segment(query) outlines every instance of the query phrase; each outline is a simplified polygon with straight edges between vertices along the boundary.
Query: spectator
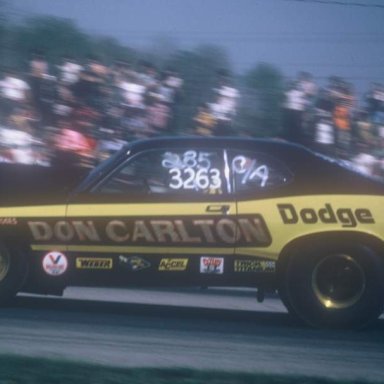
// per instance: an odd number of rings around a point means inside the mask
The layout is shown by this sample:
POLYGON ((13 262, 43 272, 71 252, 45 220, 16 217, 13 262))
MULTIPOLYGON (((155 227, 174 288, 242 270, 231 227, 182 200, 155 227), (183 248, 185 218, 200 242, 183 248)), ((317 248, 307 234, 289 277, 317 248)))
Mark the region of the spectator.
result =
POLYGON ((173 97, 172 102, 176 102, 179 94, 183 85, 183 81, 178 73, 178 72, 171 68, 169 68, 165 73, 164 84, 168 87, 172 89, 173 89, 173 97))
POLYGON ((381 127, 377 141, 377 144, 375 149, 373 152, 373 154, 378 160, 376 171, 377 171, 376 175, 384 179, 384 127, 381 127))
POLYGON ((41 118, 44 118, 44 114, 46 110, 43 104, 43 96, 44 92, 43 87, 44 83, 44 79, 49 79, 49 71, 48 64, 43 54, 39 52, 35 52, 32 56, 30 63, 30 72, 29 83, 31 88, 32 100, 34 104, 37 111, 41 118))
POLYGON ((92 156, 92 147, 84 134, 78 131, 72 121, 66 120, 60 120, 58 123, 58 130, 54 138, 53 144, 55 149, 52 164, 58 167, 76 167, 83 164, 86 159, 92 156))
POLYGON ((320 152, 326 155, 331 156, 334 154, 335 136, 333 127, 332 122, 329 118, 325 117, 321 117, 316 125, 315 132, 315 148, 320 152))
POLYGON ((62 84, 66 86, 70 86, 74 84, 79 80, 80 74, 83 68, 73 57, 69 56, 64 56, 66 57, 63 57, 62 65, 58 67, 60 71, 60 80, 62 84))
POLYGON ((300 72, 298 75, 297 86, 304 94, 305 103, 303 112, 302 121, 303 135, 310 135, 310 129, 316 121, 316 117, 313 112, 313 107, 314 109, 318 90, 316 85, 311 74, 307 72, 300 72))
POLYGON ((77 103, 79 104, 75 105, 73 111, 71 115, 72 119, 72 124, 76 131, 82 134, 88 141, 90 146, 96 146, 95 141, 99 135, 98 128, 100 119, 100 115, 97 110, 85 104, 77 103))
POLYGON ((215 127, 215 135, 223 136, 233 134, 233 123, 237 110, 238 99, 240 95, 238 90, 232 86, 229 74, 224 70, 220 70, 218 73, 218 86, 214 90, 214 98, 213 102, 209 104, 211 113, 214 117, 216 122, 215 127))
POLYGON ((285 102, 283 106, 283 121, 285 132, 285 136, 288 140, 299 143, 303 141, 303 116, 305 109, 306 105, 305 94, 303 90, 299 86, 298 82, 293 82, 288 89, 285 94, 285 102))
POLYGON ((150 98, 150 103, 154 98, 156 99, 160 99, 165 103, 169 105, 173 103, 175 95, 175 89, 169 85, 168 81, 167 80, 167 74, 163 72, 160 76, 160 80, 157 86, 158 87, 153 88, 151 92, 150 91, 148 95, 150 98))
POLYGON ((153 89, 157 87, 158 86, 157 71, 155 66, 145 61, 141 61, 141 70, 138 75, 140 84, 142 84, 148 91, 153 89))
POLYGON ((34 139, 31 133, 27 129, 28 127, 20 123, 13 114, 9 119, 8 125, 2 128, 0 132, 0 141, 2 146, 7 149, 6 153, 8 158, 10 162, 22 164, 34 164, 35 160, 33 148, 34 139))
POLYGON ((152 136, 157 136, 165 133, 168 126, 169 120, 169 116, 170 110, 167 103, 160 97, 153 99, 152 103, 147 107, 147 116, 148 128, 152 136))
POLYGON ((182 90, 184 82, 180 75, 177 71, 172 68, 168 68, 165 73, 164 84, 168 87, 172 89, 172 99, 170 104, 168 104, 170 111, 170 121, 168 125, 170 131, 171 130, 178 127, 178 119, 180 116, 180 106, 182 99, 182 90))
POLYGON ((212 136, 213 134, 216 121, 212 113, 211 112, 208 104, 201 104, 198 110, 197 114, 194 119, 196 126, 195 130, 197 135, 206 136, 212 136))
POLYGON ((105 82, 109 74, 109 71, 107 67, 95 57, 93 56, 89 56, 88 61, 86 65, 86 70, 87 70, 95 76, 98 80, 98 82, 102 83, 105 82))
POLYGON ((34 79, 43 79, 49 73, 48 64, 43 54, 38 52, 33 54, 30 63, 30 76, 34 79))
POLYGON ((340 156, 347 157, 350 150, 352 135, 351 119, 352 113, 352 109, 354 105, 354 97, 351 85, 344 82, 340 82, 338 88, 334 94, 335 102, 335 106, 333 114, 333 122, 335 127, 337 140, 337 147, 340 152, 340 156))
POLYGON ((25 106, 18 108, 14 109, 10 116, 9 117, 8 121, 10 122, 10 125, 17 129, 27 132, 30 134, 36 135, 36 133, 34 127, 36 121, 28 108, 25 106))
POLYGON ((142 78, 138 76, 126 76, 119 84, 119 88, 121 89, 124 102, 127 107, 131 109, 145 109, 145 100, 146 88, 142 82, 142 78))
POLYGON ((128 116, 126 123, 128 134, 128 139, 135 138, 147 138, 150 133, 148 123, 147 115, 145 109, 135 109, 130 112, 129 118, 128 116))
POLYGON ((373 148, 375 141, 375 133, 373 127, 373 125, 370 120, 369 115, 366 111, 359 111, 356 115, 355 122, 357 138, 359 142, 363 143, 370 148, 373 148))
POLYGON ((27 103, 30 97, 30 88, 26 81, 23 80, 22 77, 12 70, 5 71, 5 76, 0 84, 1 88, 2 108, 1 112, 4 117, 5 122, 15 108, 21 108, 27 105, 27 103))
POLYGON ((81 103, 83 103, 91 107, 98 107, 100 100, 101 96, 100 87, 100 78, 93 72, 88 69, 84 69, 80 74, 80 76, 77 82, 73 84, 72 89, 75 100, 81 103))
POLYGON ((352 162, 358 171, 369 176, 374 176, 378 165, 378 159, 374 155, 370 153, 369 147, 364 143, 358 142, 358 154, 352 158, 352 162))
POLYGON ((376 126, 384 125, 384 86, 375 82, 366 96, 368 114, 369 112, 371 120, 376 126))
POLYGON ((305 96, 307 100, 307 106, 312 106, 316 98, 317 92, 317 87, 315 83, 311 74, 307 72, 300 72, 298 76, 298 87, 303 91, 305 96))
POLYGON ((225 118, 232 122, 233 119, 236 114, 237 108, 237 104, 239 96, 239 91, 230 84, 230 80, 229 75, 224 72, 219 72, 219 86, 215 89, 216 97, 216 103, 220 105, 220 109, 225 116, 225 118))

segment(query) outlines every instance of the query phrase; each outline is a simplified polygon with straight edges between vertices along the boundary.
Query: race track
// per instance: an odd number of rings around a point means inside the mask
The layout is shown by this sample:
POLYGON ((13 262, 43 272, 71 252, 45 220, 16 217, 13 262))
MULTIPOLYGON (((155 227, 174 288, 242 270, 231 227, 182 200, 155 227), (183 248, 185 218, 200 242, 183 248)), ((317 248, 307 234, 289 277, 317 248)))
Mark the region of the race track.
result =
POLYGON ((380 319, 374 327, 361 332, 312 330, 293 323, 277 298, 269 297, 260 305, 255 299, 255 290, 204 289, 194 288, 178 290, 116 290, 72 288, 66 291, 64 298, 29 296, 19 296, 12 307, 0 309, 0 354, 9 353, 26 356, 41 356, 50 358, 82 361, 127 367, 178 367, 249 372, 286 373, 354 379, 363 378, 384 382, 384 318, 380 319))

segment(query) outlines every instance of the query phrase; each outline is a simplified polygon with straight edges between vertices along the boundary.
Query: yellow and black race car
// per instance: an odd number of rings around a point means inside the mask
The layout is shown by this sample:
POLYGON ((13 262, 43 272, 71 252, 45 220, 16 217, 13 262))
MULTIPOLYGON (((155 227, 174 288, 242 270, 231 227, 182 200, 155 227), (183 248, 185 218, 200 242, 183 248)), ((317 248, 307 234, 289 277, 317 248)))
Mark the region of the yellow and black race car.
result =
POLYGON ((261 295, 266 290, 277 290, 290 313, 314 326, 337 327, 361 327, 376 319, 382 313, 384 297, 384 183, 362 176, 339 162, 318 155, 300 146, 280 141, 233 138, 184 138, 162 138, 136 142, 127 146, 97 167, 64 199, 45 199, 44 203, 31 202, 26 189, 23 199, 9 197, 0 208, 0 298, 4 302, 20 291, 40 293, 60 294, 68 285, 105 286, 159 285, 240 286, 257 287, 261 295))

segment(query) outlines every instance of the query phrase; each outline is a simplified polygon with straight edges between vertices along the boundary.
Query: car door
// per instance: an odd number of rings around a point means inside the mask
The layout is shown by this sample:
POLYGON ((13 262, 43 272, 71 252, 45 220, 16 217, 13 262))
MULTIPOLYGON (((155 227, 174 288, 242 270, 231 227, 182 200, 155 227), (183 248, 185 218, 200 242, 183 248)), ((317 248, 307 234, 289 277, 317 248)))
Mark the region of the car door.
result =
POLYGON ((88 259, 95 256, 111 258, 114 268, 125 267, 132 272, 140 271, 149 272, 186 272, 190 270, 197 273, 204 273, 204 269, 201 265, 201 257, 207 257, 208 265, 210 256, 233 254, 236 235, 236 207, 229 189, 222 149, 201 149, 192 147, 148 149, 130 156, 89 190, 73 197, 67 208, 67 221, 72 223, 76 232, 75 240, 68 246, 68 250, 83 258, 77 264, 78 269, 90 264, 88 259))
POLYGON ((261 151, 243 150, 228 150, 228 159, 233 187, 237 202, 239 233, 236 244, 234 264, 234 272, 261 272, 274 270, 274 262, 284 241, 284 230, 276 205, 280 197, 284 195, 284 187, 292 181, 292 175, 288 168, 274 156, 261 151))

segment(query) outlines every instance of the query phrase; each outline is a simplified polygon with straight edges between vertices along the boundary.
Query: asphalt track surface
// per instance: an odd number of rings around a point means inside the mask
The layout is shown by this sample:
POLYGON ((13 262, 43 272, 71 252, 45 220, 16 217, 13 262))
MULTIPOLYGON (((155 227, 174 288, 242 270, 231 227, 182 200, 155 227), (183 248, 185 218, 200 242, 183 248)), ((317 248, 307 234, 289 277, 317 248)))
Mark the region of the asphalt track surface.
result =
POLYGON ((18 296, 13 306, 0 309, 0 353, 97 363, 123 367, 177 367, 248 372, 260 372, 284 374, 295 374, 336 378, 373 380, 384 383, 384 320, 382 316, 373 327, 364 331, 338 331, 316 330, 304 327, 292 321, 276 297, 268 297, 262 304, 256 302, 254 290, 208 289, 193 288, 176 290, 162 289, 152 290, 148 289, 138 290, 70 288, 66 291, 63 298, 28 296, 18 296))

